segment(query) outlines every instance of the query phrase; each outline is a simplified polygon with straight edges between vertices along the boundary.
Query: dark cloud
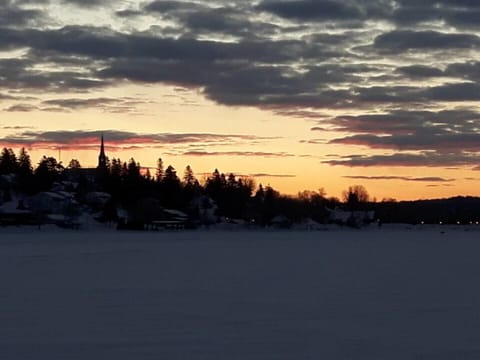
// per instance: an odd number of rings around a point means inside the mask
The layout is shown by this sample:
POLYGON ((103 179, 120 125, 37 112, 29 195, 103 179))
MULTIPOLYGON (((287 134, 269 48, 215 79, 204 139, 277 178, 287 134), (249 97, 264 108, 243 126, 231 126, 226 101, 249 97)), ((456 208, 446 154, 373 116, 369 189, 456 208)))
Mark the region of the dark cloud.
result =
POLYGON ((391 155, 386 155, 337 157, 325 162, 332 165, 359 166, 443 166, 453 166, 473 164, 475 160, 475 156, 480 150, 480 136, 478 132, 480 125, 480 115, 477 111, 470 109, 455 109, 457 110, 429 111, 417 111, 395 110, 387 113, 351 116, 341 116, 331 120, 331 130, 353 134, 329 140, 329 144, 361 146, 370 149, 399 151, 391 155))
POLYGON ((9 95, 9 94, 0 93, 0 100, 14 100, 18 99, 18 96, 9 95))
POLYGON ((397 68, 396 71, 401 74, 405 75, 411 78, 426 78, 441 77, 446 75, 442 70, 435 67, 428 66, 424 65, 411 65, 397 68))
POLYGON ((130 9, 125 9, 121 10, 117 10, 115 13, 115 15, 119 17, 126 18, 136 17, 144 15, 143 11, 130 9))
POLYGON ((4 109, 4 111, 11 112, 29 112, 38 110, 38 107, 28 104, 16 104, 4 109))
POLYGON ((478 20, 480 13, 480 8, 477 3, 471 3, 440 0, 405 1, 401 0, 392 1, 386 0, 347 0, 340 2, 329 0, 289 0, 281 1, 265 0, 258 5, 257 9, 271 13, 286 19, 297 21, 326 22, 352 22, 356 24, 369 20, 373 20, 389 22, 400 27, 409 27, 436 22, 442 22, 459 29, 479 27, 478 20))
MULTIPOLYGON (((268 34, 273 34, 279 27, 273 24, 264 22, 252 21, 251 14, 248 10, 249 7, 244 4, 237 4, 233 3, 226 6, 210 6, 192 2, 164 1, 154 1, 143 7, 144 14, 154 14, 166 19, 175 21, 179 26, 178 30, 185 34, 193 35, 204 34, 215 34, 228 35, 245 38, 261 38, 268 34)), ((138 11, 134 11, 131 16, 139 16, 138 11)))
MULTIPOLYGON (((394 110, 384 113, 379 113, 350 116, 339 116, 329 121, 332 130, 355 133, 370 134, 386 134, 394 136, 403 135, 418 135, 425 134, 429 136, 442 135, 446 135, 450 132, 467 135, 477 133, 477 127, 480 126, 480 113, 473 109, 461 109, 436 111, 416 110, 394 110)), ((319 123, 322 124, 328 123, 327 120, 319 123)))
POLYGON ((389 135, 385 136, 380 135, 360 134, 334 139, 329 142, 331 144, 354 145, 361 146, 365 146, 371 149, 415 150, 436 150, 440 152, 461 151, 480 151, 480 134, 455 134, 455 133, 431 136, 427 133, 424 137, 420 134, 412 135, 399 135, 393 136, 389 135))
POLYGON ((420 153, 396 153, 388 155, 352 155, 330 160, 323 161, 323 163, 335 166, 364 167, 433 167, 444 168, 447 166, 471 166, 478 163, 478 157, 476 153, 452 153, 422 152, 420 153))
POLYGON ((144 10, 153 12, 157 12, 163 14, 173 11, 177 11, 181 10, 189 12, 193 11, 197 11, 206 9, 207 7, 198 3, 193 2, 181 1, 157 0, 151 2, 144 6, 144 10))
MULTIPOLYGON (((479 143, 480 115, 472 104, 480 99, 480 64, 476 59, 479 51, 478 20, 480 2, 464 0, 321 0, 245 1, 240 2, 152 1, 144 3, 83 0, 52 0, 51 4, 61 5, 65 11, 95 12, 100 5, 103 16, 118 16, 100 24, 85 25, 89 19, 67 24, 64 18, 50 18, 48 0, 0 0, 0 98, 5 111, 74 111, 91 108, 114 112, 132 111, 142 104, 141 100, 95 96, 87 93, 106 87, 120 86, 128 82, 140 84, 164 84, 191 89, 218 103, 231 106, 254 106, 293 119, 319 120, 311 130, 343 132, 329 143, 400 152, 383 158, 371 157, 335 158, 336 164, 407 163, 436 164, 443 156, 455 166, 464 166, 458 159, 470 160, 470 155, 480 151, 479 143), (29 94, 42 94, 42 99, 26 99, 29 94)), ((145 137, 153 147, 168 144, 206 144, 233 141, 247 142, 255 139, 197 134, 150 134, 145 137)), ((13 139, 43 143, 62 141, 55 133, 43 140, 33 135, 21 134, 13 139)), ((137 146, 142 135, 112 132, 113 139, 118 136, 131 143, 122 146, 137 146)), ((266 152, 247 153, 243 156, 287 156, 292 154, 266 152)), ((202 149, 195 156, 211 156, 223 153, 202 149)), ((305 141, 311 144, 326 144, 322 138, 305 141)))
POLYGON ((469 61, 471 62, 459 63, 455 63, 449 64, 445 71, 448 76, 455 77, 476 82, 480 81, 480 63, 475 61, 469 61))
POLYGON ((443 1, 428 0, 413 2, 409 1, 397 0, 397 7, 392 16, 392 20, 397 24, 404 26, 414 26, 420 23, 436 22, 443 22, 451 26, 458 28, 473 28, 478 27, 478 18, 480 10, 478 6, 478 2, 471 1, 467 2, 463 1, 443 1))
POLYGON ((68 26, 55 30, 27 30, 21 31, 5 29, 6 33, 0 33, 0 39, 3 46, 18 47, 29 47, 41 54, 47 54, 68 55, 75 58, 82 56, 105 61, 113 59, 131 60, 140 59, 149 59, 157 61, 189 61, 191 65, 208 63, 214 65, 216 61, 230 61, 235 63, 241 61, 274 63, 295 61, 300 57, 307 59, 326 59, 334 55, 308 43, 301 40, 253 41, 246 40, 235 43, 209 40, 198 40, 190 38, 164 38, 142 33, 119 33, 105 28, 86 26, 68 26))
POLYGON ((471 82, 466 83, 450 83, 439 86, 433 87, 425 90, 424 94, 428 99, 442 101, 475 101, 480 100, 480 84, 471 82))
POLYGON ((1 129, 6 130, 21 130, 30 129, 33 127, 27 126, 2 126, 1 129))
MULTIPOLYGON (((447 84, 428 89, 409 86, 357 86, 368 81, 369 75, 382 70, 378 67, 361 65, 341 65, 329 61, 347 54, 344 49, 333 50, 322 45, 339 36, 326 34, 292 40, 241 40, 237 42, 226 42, 188 38, 168 38, 146 33, 121 33, 105 28, 82 26, 67 26, 59 29, 47 30, 8 30, 3 36, 5 41, 0 43, 10 47, 30 47, 33 57, 21 59, 30 62, 6 71, 6 85, 16 88, 48 88, 52 91, 82 89, 89 89, 125 80, 150 83, 167 83, 202 88, 207 96, 220 103, 231 105, 278 106, 286 108, 325 107, 336 108, 357 106, 363 102, 410 102, 418 99, 448 101, 468 101, 478 98, 476 84, 447 84), (66 71, 52 73, 32 71, 31 61, 48 61, 78 68, 83 64, 83 72, 66 71), (300 59, 306 63, 299 67, 292 66, 300 59), (315 66, 309 62, 322 63, 315 66)), ((425 42, 430 43, 429 38, 439 36, 447 47, 451 38, 457 48, 462 43, 456 34, 444 34, 429 32, 403 32, 383 34, 376 38, 375 44, 397 47, 397 43, 388 42, 393 38, 408 34, 406 42, 410 44, 410 36, 418 40, 426 36, 425 42)), ((441 70, 414 65, 399 67, 398 72, 409 77, 442 75, 441 70)), ((189 3, 161 2, 170 11, 187 8, 191 11, 189 3)), ((461 69, 452 67, 448 74, 460 73, 461 69)), ((468 71, 472 77, 476 69, 463 69, 468 71)), ((233 9, 219 8, 227 13, 233 9)), ((207 6, 195 5, 203 9, 207 6)))
POLYGON ((253 157, 262 157, 266 158, 273 157, 295 157, 295 155, 293 154, 283 152, 279 152, 247 151, 203 151, 197 150, 199 151, 188 151, 181 154, 183 156, 195 156, 199 157, 212 156, 230 156, 253 157))
POLYGON ((400 52, 408 50, 427 50, 464 49, 478 49, 480 43, 480 39, 477 35, 464 33, 445 33, 431 30, 427 31, 395 30, 390 32, 382 34, 375 38, 374 43, 375 49, 384 50, 395 52, 400 52))
POLYGON ((54 108, 46 108, 50 111, 56 109, 61 110, 77 110, 93 108, 99 108, 111 112, 134 112, 137 106, 143 102, 132 98, 104 98, 89 98, 85 99, 81 98, 55 99, 47 100, 42 102, 42 105, 52 107, 54 108))
POLYGON ((50 72, 36 69, 34 67, 36 63, 33 59, 25 58, 18 58, 14 59, 0 59, 0 80, 1 78, 0 88, 26 90, 38 90, 55 92, 64 91, 79 91, 108 86, 110 81, 96 79, 92 78, 87 68, 85 72, 75 71, 63 71, 59 70, 50 72))
POLYGON ((319 0, 298 0, 276 1, 268 0, 260 3, 256 8, 260 10, 273 13, 274 14, 288 19, 303 20, 327 21, 344 20, 348 20, 349 21, 363 19, 365 15, 361 8, 351 2, 347 1, 319 0))
POLYGON ((418 177, 396 176, 342 176, 345 178, 359 180, 399 180, 409 182, 452 182, 456 179, 448 179, 440 177, 418 177))
POLYGON ((80 7, 86 7, 88 8, 108 5, 113 3, 114 4, 115 2, 111 0, 60 0, 61 3, 66 4, 71 4, 80 7))
POLYGON ((269 106, 304 105, 319 106, 328 105, 333 106, 342 100, 341 93, 319 88, 318 81, 311 72, 302 75, 297 74, 288 67, 263 65, 264 66, 256 66, 246 62, 219 63, 199 62, 193 65, 190 61, 178 61, 174 62, 143 59, 127 60, 120 59, 112 63, 108 69, 103 69, 98 76, 109 79, 126 79, 139 82, 161 82, 172 83, 188 87, 202 87, 205 95, 218 103, 233 105, 262 105, 269 106))
POLYGON ((0 23, 2 27, 8 27, 17 28, 29 25, 33 25, 40 24, 46 21, 46 17, 44 13, 40 10, 24 8, 21 5, 26 3, 21 1, 7 0, 2 0, 0 3, 0 23))
POLYGON ((247 175, 250 177, 261 178, 295 178, 296 176, 297 175, 287 174, 278 174, 260 173, 253 173, 255 174, 251 174, 247 175))
POLYGON ((343 103, 339 103, 344 107, 348 107, 346 104, 350 103, 353 107, 362 107, 363 104, 370 104, 374 103, 385 104, 397 104, 403 107, 407 107, 408 103, 413 104, 422 104, 424 108, 429 104, 433 104, 438 101, 445 102, 466 102, 477 101, 480 97, 478 92, 480 85, 475 82, 452 82, 434 86, 426 84, 413 86, 414 85, 405 85, 397 86, 393 85, 373 86, 360 86, 356 87, 352 84, 351 90, 337 96, 343 96, 343 103))
POLYGON ((226 142, 230 144, 249 143, 259 140, 269 140, 272 138, 259 137, 251 135, 223 134, 201 133, 139 133, 124 131, 108 130, 82 131, 84 130, 71 131, 60 130, 56 131, 25 131, 2 138, 0 138, 0 144, 11 147, 24 146, 30 146, 39 148, 54 147, 62 146, 62 148, 69 147, 73 149, 80 149, 87 148, 98 145, 98 140, 103 134, 106 142, 112 148, 118 147, 119 148, 131 147, 136 145, 144 147, 149 146, 161 146, 181 144, 190 144, 207 145, 222 144, 226 142))

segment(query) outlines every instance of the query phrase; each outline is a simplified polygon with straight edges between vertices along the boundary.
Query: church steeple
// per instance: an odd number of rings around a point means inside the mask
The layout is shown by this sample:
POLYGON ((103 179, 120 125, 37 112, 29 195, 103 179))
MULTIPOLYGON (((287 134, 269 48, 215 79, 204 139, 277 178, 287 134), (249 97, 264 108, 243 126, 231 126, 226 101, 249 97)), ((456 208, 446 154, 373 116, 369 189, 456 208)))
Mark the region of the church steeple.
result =
POLYGON ((104 139, 103 134, 102 132, 101 138, 101 142, 100 151, 98 159, 98 168, 101 169, 106 169, 107 167, 107 158, 105 154, 104 145, 104 139))

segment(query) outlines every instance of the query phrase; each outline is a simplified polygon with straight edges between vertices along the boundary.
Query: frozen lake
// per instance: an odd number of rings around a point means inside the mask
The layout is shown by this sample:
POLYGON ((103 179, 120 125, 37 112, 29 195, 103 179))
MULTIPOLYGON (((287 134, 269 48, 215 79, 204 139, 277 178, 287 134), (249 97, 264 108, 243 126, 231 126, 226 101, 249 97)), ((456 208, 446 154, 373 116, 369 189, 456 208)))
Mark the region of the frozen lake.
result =
POLYGON ((353 231, 287 232, 240 232, 218 231, 135 233, 108 231, 93 232, 17 230, 0 229, 0 360, 53 359, 178 360, 191 359, 220 360, 313 359, 424 360, 480 359, 480 231, 426 229, 406 230, 377 229, 353 231))

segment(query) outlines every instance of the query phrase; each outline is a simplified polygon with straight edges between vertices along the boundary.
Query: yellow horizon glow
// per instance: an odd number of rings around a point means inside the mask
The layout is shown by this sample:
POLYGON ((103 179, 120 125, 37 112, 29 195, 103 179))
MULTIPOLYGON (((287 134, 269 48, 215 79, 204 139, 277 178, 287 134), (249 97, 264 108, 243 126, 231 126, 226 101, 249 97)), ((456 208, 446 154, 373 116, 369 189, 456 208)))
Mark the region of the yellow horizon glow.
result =
MULTIPOLYGON (((129 131, 141 134, 164 133, 205 133, 239 135, 251 135, 263 138, 259 141, 202 145, 197 143, 193 148, 211 152, 223 151, 284 153, 288 156, 185 156, 180 153, 192 149, 192 144, 157 144, 155 148, 146 146, 138 149, 112 151, 109 147, 109 138, 105 138, 109 158, 119 158, 126 162, 132 157, 143 166, 155 168, 157 159, 161 156, 166 166, 173 165, 181 178, 185 167, 190 164, 196 174, 210 174, 216 168, 227 174, 246 175, 262 173, 278 176, 256 178, 256 184, 270 185, 283 194, 296 195, 299 191, 325 189, 327 196, 341 197, 343 191, 352 185, 361 184, 379 201, 385 198, 394 198, 398 200, 410 200, 424 198, 440 198, 462 195, 480 196, 476 172, 466 168, 455 170, 430 167, 359 167, 331 166, 322 163, 333 153, 339 156, 351 154, 374 154, 383 152, 356 146, 328 145, 328 140, 345 134, 330 132, 311 132, 311 128, 319 123, 320 119, 300 118, 278 113, 273 110, 250 107, 231 107, 217 104, 205 98, 199 89, 187 89, 164 85, 148 86, 127 84, 122 87, 101 90, 96 93, 80 94, 78 98, 130 98, 138 102, 132 111, 118 112, 113 109, 79 109, 64 113, 44 111, 18 112, 4 112, 0 125, 11 127, 0 129, 1 136, 7 137, 22 131, 11 126, 28 127, 30 131, 45 131, 68 130, 72 131, 105 130, 129 131), (394 180, 367 180, 346 178, 345 176, 386 176, 409 177, 440 177, 457 181, 432 183, 394 180), (321 144, 311 144, 306 140, 323 140, 321 144)), ((84 167, 94 167, 97 163, 98 150, 70 151, 55 147, 51 149, 32 148, 28 150, 35 166, 43 155, 52 156, 62 161, 65 167, 72 158, 78 159, 84 167)), ((57 96, 36 94, 40 101, 63 97, 57 96)), ((324 110, 325 116, 334 116, 337 112, 324 110)), ((5 108, 16 102, 6 100, 5 108)), ((74 97, 70 94, 62 98, 67 99, 74 97)))

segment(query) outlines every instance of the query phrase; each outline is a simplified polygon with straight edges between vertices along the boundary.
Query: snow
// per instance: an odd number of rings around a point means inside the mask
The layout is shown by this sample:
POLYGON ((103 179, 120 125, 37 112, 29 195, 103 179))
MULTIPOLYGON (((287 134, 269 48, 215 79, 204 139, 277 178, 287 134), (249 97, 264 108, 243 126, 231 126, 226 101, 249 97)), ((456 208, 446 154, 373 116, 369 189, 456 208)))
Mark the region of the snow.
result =
POLYGON ((176 218, 181 219, 183 220, 188 218, 188 215, 185 213, 181 211, 173 209, 163 209, 163 211, 167 214, 176 218))
POLYGON ((385 226, 359 230, 288 231, 235 231, 119 232, 106 228, 75 231, 57 230, 53 227, 35 228, 0 228, 0 359, 12 360, 47 359, 170 359, 243 359, 376 359, 380 360, 429 359, 480 359, 480 289, 477 284, 480 273, 480 230, 476 227, 391 227, 385 226))
POLYGON ((26 210, 19 209, 19 204, 18 200, 14 199, 16 200, 6 202, 0 205, 0 215, 1 213, 14 214, 23 214, 30 213, 30 211, 26 210))

